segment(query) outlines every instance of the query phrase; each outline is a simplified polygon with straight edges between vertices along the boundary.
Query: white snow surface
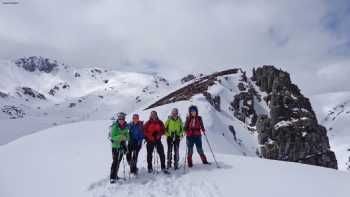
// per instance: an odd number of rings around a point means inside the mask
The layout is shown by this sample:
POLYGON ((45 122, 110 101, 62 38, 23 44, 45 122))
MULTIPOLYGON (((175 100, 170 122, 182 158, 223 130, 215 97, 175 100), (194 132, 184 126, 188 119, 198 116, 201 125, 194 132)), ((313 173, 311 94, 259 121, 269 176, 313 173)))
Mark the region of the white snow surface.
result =
MULTIPOLYGON (((299 164, 232 155, 219 153, 217 146, 213 148, 221 168, 216 168, 214 164, 210 166, 203 166, 200 162, 198 156, 194 156, 194 169, 187 169, 186 174, 182 168, 177 171, 171 170, 171 175, 155 174, 146 173, 145 146, 142 150, 139 161, 140 175, 124 182, 113 185, 108 184, 109 169, 111 162, 111 148, 106 136, 106 130, 111 121, 91 121, 70 124, 56 127, 27 136, 0 147, 0 156, 3 160, 0 164, 0 196, 13 197, 33 196, 38 197, 53 197, 72 196, 77 197, 96 196, 151 196, 155 197, 172 196, 207 196, 211 197, 234 196, 284 196, 288 197, 307 196, 330 197, 328 196, 347 197, 350 191, 348 186, 350 179, 350 174, 330 169, 299 164)), ((182 140, 181 149, 181 163, 183 163, 184 142, 182 140)), ((208 148, 204 147, 209 159, 213 161, 208 148)), ((123 178, 123 164, 118 174, 123 178)), ((213 144, 219 144, 215 140, 211 140, 213 144)), ((128 179, 128 168, 126 168, 126 174, 128 179)))

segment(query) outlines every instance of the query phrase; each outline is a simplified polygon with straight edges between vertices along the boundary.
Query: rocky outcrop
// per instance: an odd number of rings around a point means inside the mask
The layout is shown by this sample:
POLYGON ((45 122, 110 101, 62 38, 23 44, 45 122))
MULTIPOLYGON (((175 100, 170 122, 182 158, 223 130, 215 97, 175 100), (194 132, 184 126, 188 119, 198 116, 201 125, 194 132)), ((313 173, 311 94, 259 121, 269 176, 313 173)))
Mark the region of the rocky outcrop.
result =
POLYGON ((216 95, 218 96, 213 96, 208 92, 204 92, 203 94, 207 100, 214 108, 215 109, 220 112, 221 110, 220 103, 221 105, 221 100, 220 96, 216 95))
POLYGON ((231 110, 233 111, 233 115, 238 119, 243 122, 248 124, 253 127, 256 123, 257 119, 257 114, 255 108, 255 102, 261 100, 260 95, 258 95, 252 84, 250 84, 246 76, 245 72, 241 72, 243 73, 240 80, 241 81, 237 86, 240 92, 234 96, 233 100, 231 103, 231 110))
POLYGON ((263 66, 253 71, 253 78, 257 86, 269 95, 264 100, 268 103, 270 110, 269 116, 265 115, 259 116, 256 126, 259 136, 259 142, 261 145, 261 152, 264 157, 270 159, 283 160, 333 168, 337 168, 337 161, 334 153, 330 149, 329 141, 327 135, 327 130, 323 126, 319 125, 309 99, 303 96, 297 86, 291 82, 289 74, 272 66, 263 66))
POLYGON ((33 56, 31 57, 25 58, 21 58, 16 60, 15 63, 18 67, 21 67, 30 72, 40 71, 41 72, 50 73, 56 68, 59 66, 57 62, 58 61, 51 60, 47 58, 33 56))
POLYGON ((10 105, 6 105, 1 108, 1 110, 2 112, 10 116, 10 119, 14 119, 23 118, 25 114, 25 112, 20 108, 16 106, 10 105))
POLYGON ((21 88, 17 88, 19 92, 20 92, 25 95, 29 96, 33 98, 37 98, 39 99, 46 100, 46 97, 42 94, 36 91, 29 87, 19 87, 21 88))

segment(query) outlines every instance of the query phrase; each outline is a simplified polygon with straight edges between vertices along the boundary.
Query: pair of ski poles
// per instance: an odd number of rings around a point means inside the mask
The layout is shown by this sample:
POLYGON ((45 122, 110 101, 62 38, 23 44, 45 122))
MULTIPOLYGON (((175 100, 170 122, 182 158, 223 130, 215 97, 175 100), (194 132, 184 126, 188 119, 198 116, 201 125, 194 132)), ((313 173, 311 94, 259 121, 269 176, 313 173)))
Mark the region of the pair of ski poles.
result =
POLYGON ((155 167, 154 174, 158 173, 159 169, 159 159, 156 152, 156 148, 154 148, 153 153, 153 166, 155 167))

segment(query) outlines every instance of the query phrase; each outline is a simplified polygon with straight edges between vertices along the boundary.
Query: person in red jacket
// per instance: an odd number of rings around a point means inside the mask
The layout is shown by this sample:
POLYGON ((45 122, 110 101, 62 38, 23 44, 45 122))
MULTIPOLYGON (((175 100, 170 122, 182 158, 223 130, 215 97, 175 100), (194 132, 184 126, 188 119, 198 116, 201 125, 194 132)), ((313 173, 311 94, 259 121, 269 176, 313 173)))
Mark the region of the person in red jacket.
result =
POLYGON ((144 131, 145 137, 147 144, 146 146, 147 150, 147 154, 148 172, 151 173, 153 172, 153 167, 152 165, 153 153, 155 147, 160 157, 161 168, 164 173, 166 174, 170 173, 166 170, 165 162, 165 158, 164 147, 161 141, 162 136, 165 134, 165 128, 163 122, 159 119, 156 111, 152 111, 150 115, 150 119, 145 123, 144 127, 144 131))
POLYGON ((205 130, 201 116, 198 115, 198 108, 195 106, 190 106, 189 109, 189 114, 187 118, 186 119, 185 125, 186 139, 187 149, 188 155, 187 153, 188 166, 191 167, 193 166, 192 156, 193 154, 193 148, 195 144, 198 153, 204 165, 205 164, 210 164, 207 160, 202 147, 202 141, 201 136, 203 131, 204 134, 205 130))

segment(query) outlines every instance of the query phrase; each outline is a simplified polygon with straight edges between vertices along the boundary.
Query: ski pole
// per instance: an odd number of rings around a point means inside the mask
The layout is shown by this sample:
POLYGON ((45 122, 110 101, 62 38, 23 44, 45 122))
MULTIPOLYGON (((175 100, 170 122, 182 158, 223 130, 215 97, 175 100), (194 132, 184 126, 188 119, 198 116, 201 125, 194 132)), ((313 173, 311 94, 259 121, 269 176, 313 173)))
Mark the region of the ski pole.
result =
POLYGON ((156 157, 155 148, 153 151, 153 167, 154 169, 153 174, 157 173, 156 172, 156 157))
POLYGON ((157 153, 156 155, 156 162, 157 168, 156 166, 157 171, 156 169, 157 173, 156 171, 157 175, 159 172, 159 157, 157 153))
POLYGON ((125 162, 124 155, 122 152, 123 155, 122 156, 123 168, 124 180, 126 180, 126 169, 125 162))
POLYGON ((187 160, 188 149, 186 145, 185 157, 184 160, 184 174, 186 174, 186 170, 187 160))
POLYGON ((204 135, 208 144, 210 150, 212 154, 214 160, 218 169, 219 168, 221 167, 219 166, 218 163, 216 159, 213 151, 210 143, 206 134, 204 132, 204 135))

